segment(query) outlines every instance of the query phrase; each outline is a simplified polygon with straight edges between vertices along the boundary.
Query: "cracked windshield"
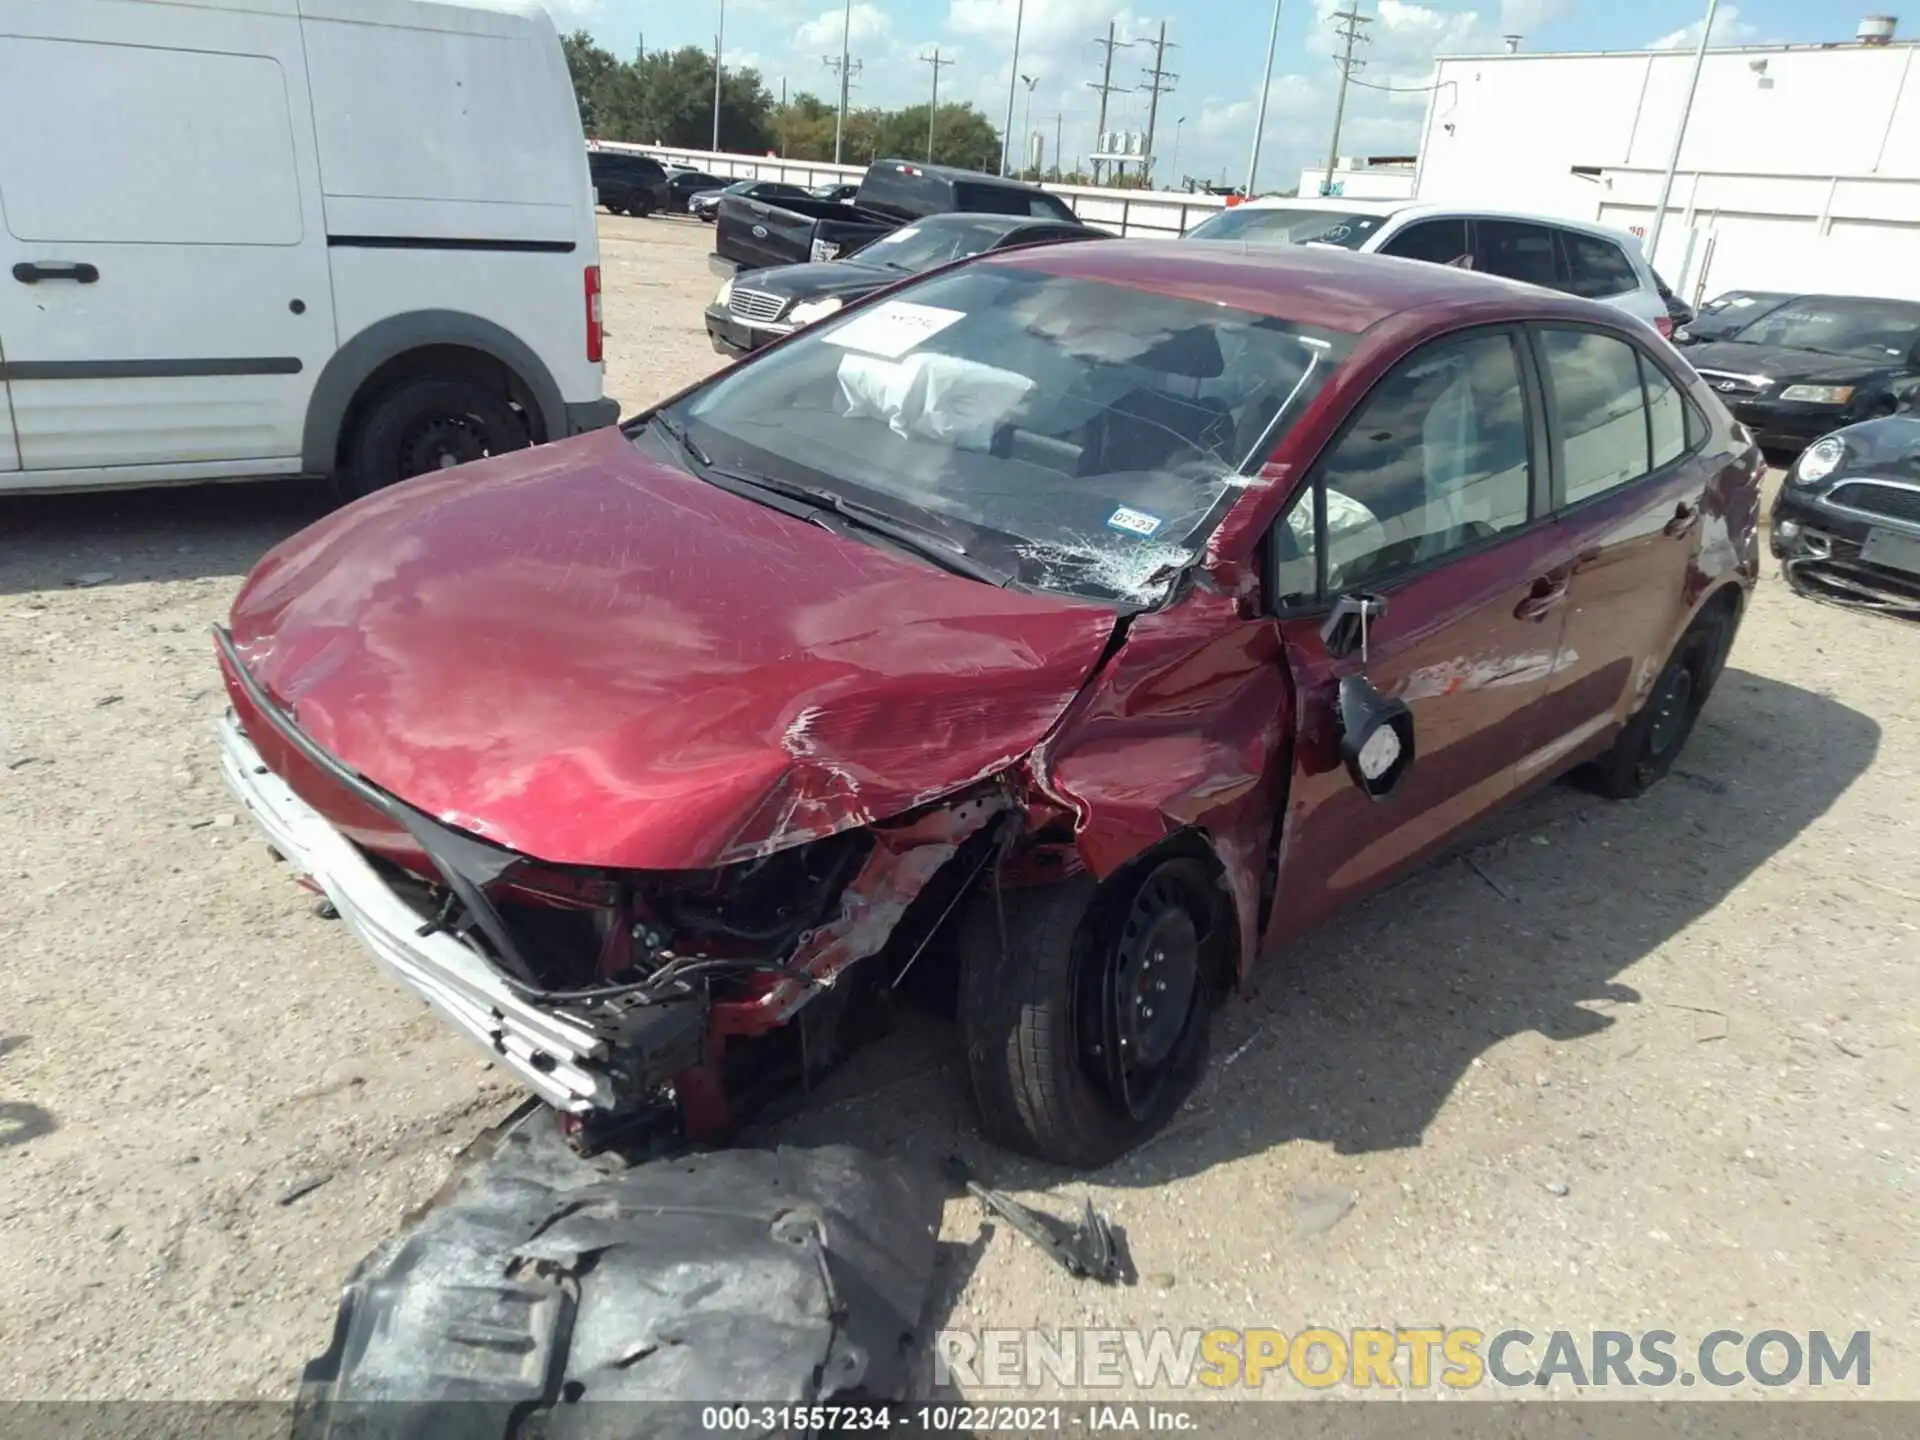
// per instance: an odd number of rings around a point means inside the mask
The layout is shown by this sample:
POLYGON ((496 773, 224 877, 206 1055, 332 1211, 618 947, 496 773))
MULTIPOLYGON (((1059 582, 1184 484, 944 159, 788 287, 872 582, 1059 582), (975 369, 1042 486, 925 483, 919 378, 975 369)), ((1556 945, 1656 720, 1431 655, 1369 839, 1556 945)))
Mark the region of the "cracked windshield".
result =
POLYGON ((985 266, 937 278, 826 325, 701 391, 672 416, 720 469, 828 491, 926 529, 1018 583, 1126 604, 1155 604, 1195 556, 1237 492, 1249 484, 1248 457, 1265 453, 1346 354, 1348 338, 1247 311, 1009 266, 985 266))

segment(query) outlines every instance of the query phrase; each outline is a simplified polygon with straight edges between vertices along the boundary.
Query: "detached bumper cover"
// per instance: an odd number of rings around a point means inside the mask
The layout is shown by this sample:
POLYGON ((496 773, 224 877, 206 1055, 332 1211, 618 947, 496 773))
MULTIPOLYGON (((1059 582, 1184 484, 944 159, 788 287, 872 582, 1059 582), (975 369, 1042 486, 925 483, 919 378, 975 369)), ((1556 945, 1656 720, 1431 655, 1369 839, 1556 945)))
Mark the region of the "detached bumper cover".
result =
POLYGON ((222 770, 229 787, 254 818, 271 845, 321 889, 356 936, 392 974, 497 1059, 513 1069, 525 1085, 554 1107, 574 1114, 615 1107, 616 1098, 603 1063, 609 1055, 608 1042, 593 1029, 521 999, 472 946, 445 932, 421 935, 424 918, 395 891, 354 846, 267 768, 231 713, 219 725, 222 770))
POLYGON ((559 1440, 644 1435, 658 1439, 713 1433, 712 1404, 740 1407, 726 1427, 736 1434, 769 1434, 745 1410, 750 1405, 813 1404, 856 1391, 865 1400, 903 1399, 910 1383, 935 1266, 944 1187, 933 1172, 844 1147, 728 1151, 656 1161, 611 1174, 567 1152, 548 1116, 535 1114, 511 1125, 494 1156, 471 1168, 448 1200, 364 1259, 346 1285, 329 1351, 306 1367, 293 1429, 296 1440, 497 1440, 536 1434, 559 1440), (655 1402, 644 1409, 603 1402, 655 1402))
POLYGON ((1784 489, 1776 500, 1771 514, 1770 547, 1792 589, 1910 619, 1920 619, 1920 574, 1871 562, 1864 553, 1876 529, 1907 537, 1920 544, 1920 527, 1897 519, 1871 516, 1784 489))

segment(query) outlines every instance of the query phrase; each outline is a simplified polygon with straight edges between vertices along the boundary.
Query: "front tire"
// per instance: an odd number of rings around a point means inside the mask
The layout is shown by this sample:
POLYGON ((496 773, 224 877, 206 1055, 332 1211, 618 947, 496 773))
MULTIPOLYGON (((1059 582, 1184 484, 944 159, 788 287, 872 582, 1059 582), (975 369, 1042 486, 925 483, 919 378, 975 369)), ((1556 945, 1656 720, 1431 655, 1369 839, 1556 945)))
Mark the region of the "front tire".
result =
POLYGON ((1204 867, 1190 860, 1162 863, 1123 894, 1106 893, 1087 876, 1052 885, 976 895, 961 930, 960 1028, 981 1128, 997 1145, 1074 1169, 1099 1167, 1124 1154, 1158 1130, 1179 1107, 1203 1068, 1212 1014, 1222 905, 1218 886, 1204 867))
POLYGON ((413 477, 528 447, 531 442, 525 422, 501 396, 470 380, 422 377, 401 382, 377 399, 358 423, 349 445, 340 487, 349 498, 357 498, 413 477))

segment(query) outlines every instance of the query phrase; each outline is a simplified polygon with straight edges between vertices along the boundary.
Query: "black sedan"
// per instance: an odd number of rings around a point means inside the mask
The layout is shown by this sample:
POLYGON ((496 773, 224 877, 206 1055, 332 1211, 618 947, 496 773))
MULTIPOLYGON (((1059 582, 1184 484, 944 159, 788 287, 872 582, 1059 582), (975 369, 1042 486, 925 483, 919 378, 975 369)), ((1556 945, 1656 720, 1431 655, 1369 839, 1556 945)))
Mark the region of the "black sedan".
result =
POLYGON ((1842 425, 1897 414, 1920 388, 1920 303, 1871 298, 1802 295, 1738 329, 1733 338, 1688 346, 1686 357, 1766 450, 1795 453, 1842 425))
POLYGON ((1798 297, 1791 293, 1736 290, 1721 294, 1703 304, 1694 315, 1684 322, 1679 322, 1673 338, 1675 345, 1685 346, 1732 338, 1742 329, 1798 297))
POLYGON ((697 194, 722 190, 733 181, 693 169, 676 169, 668 172, 668 210, 673 213, 687 213, 690 200, 697 194))
POLYGON ((851 256, 829 262, 778 266, 744 273, 725 283, 706 312, 706 325, 713 348, 723 355, 742 355, 834 313, 847 304, 912 275, 977 254, 1024 245, 1113 238, 1108 232, 1077 224, 1015 216, 967 212, 929 216, 879 237, 851 256))
POLYGON ((1821 438, 1802 453, 1786 478, 1772 511, 1771 548, 1791 588, 1920 620, 1920 417, 1904 414, 1849 426, 1821 438))
POLYGON ((687 212, 706 223, 713 223, 722 196, 733 195, 777 203, 788 200, 809 198, 806 189, 788 183, 748 179, 725 184, 722 188, 702 191, 691 195, 687 203, 687 212))
POLYGON ((856 183, 837 183, 815 186, 808 192, 816 199, 840 202, 850 202, 857 196, 860 186, 856 183))

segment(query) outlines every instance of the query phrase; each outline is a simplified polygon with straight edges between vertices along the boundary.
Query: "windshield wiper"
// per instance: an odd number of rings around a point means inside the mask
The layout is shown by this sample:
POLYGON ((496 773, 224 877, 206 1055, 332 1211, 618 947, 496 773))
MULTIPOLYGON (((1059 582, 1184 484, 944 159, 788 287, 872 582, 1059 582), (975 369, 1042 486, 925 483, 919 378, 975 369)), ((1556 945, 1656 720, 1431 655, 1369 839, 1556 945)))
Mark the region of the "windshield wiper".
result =
POLYGON ((692 438, 684 425, 669 418, 662 412, 656 412, 646 423, 674 441, 688 458, 703 469, 710 466, 712 461, 692 438))
POLYGON ((746 486, 801 503, 832 516, 847 525, 890 540, 914 554, 946 570, 1003 589, 1015 578, 1010 573, 974 558, 963 547, 932 530, 897 519, 877 509, 820 488, 801 485, 768 476, 709 465, 706 476, 746 486))

